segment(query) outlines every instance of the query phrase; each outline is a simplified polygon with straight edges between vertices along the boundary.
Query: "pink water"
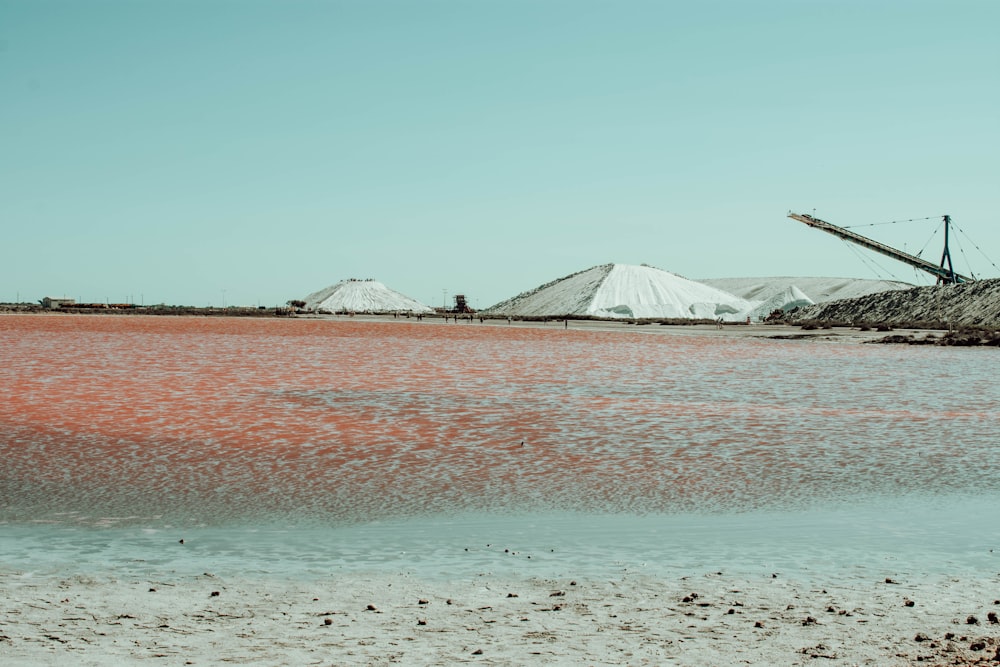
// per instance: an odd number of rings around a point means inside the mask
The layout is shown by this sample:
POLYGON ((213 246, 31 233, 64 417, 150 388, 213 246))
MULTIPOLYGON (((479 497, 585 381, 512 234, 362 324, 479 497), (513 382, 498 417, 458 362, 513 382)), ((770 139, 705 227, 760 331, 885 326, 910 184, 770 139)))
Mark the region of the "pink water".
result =
POLYGON ((0 316, 0 521, 12 526, 166 527, 284 525, 334 528, 442 517, 552 515, 560 513, 623 517, 761 514, 838 507, 878 499, 996 497, 1000 491, 1000 397, 995 350, 965 350, 675 335, 651 327, 611 332, 503 325, 122 316, 0 316))

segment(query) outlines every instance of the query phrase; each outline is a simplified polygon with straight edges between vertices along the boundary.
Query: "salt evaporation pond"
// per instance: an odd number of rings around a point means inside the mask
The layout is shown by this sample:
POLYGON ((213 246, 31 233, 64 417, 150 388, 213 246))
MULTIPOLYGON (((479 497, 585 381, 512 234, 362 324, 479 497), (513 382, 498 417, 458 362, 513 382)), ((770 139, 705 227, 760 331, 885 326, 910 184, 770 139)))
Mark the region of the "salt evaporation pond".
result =
POLYGON ((31 571, 228 572, 267 576, 305 576, 356 571, 417 571, 432 577, 492 572, 532 575, 613 571, 678 572, 695 567, 747 572, 890 568, 925 572, 996 571, 999 542, 1000 456, 996 440, 1000 416, 995 350, 814 343, 703 335, 671 335, 658 326, 610 331, 433 322, 97 316, 3 316, 0 327, 0 566, 31 571))

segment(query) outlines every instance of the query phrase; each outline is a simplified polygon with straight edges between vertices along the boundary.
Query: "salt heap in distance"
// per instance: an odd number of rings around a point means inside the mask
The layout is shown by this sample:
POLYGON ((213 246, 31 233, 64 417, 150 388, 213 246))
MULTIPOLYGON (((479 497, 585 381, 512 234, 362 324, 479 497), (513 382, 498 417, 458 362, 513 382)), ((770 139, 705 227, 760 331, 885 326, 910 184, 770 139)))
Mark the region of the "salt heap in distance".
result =
POLYGON ((754 306, 749 315, 754 319, 764 319, 776 310, 789 311, 795 308, 804 308, 817 303, 850 298, 881 292, 911 289, 912 285, 898 281, 846 278, 800 277, 771 277, 767 278, 731 278, 703 280, 699 282, 731 293, 751 302, 754 306))
POLYGON ((880 292, 912 289, 914 285, 894 280, 820 277, 758 277, 754 278, 731 278, 709 279, 698 281, 752 301, 781 304, 774 307, 783 307, 786 311, 797 306, 805 306, 835 300, 854 298, 880 292))
POLYGON ((333 312, 384 313, 400 312, 427 313, 433 312, 432 308, 387 287, 380 282, 370 279, 365 280, 347 279, 309 295, 304 300, 306 310, 333 312))
POLYGON ((568 316, 631 319, 718 319, 734 321, 744 318, 753 305, 745 300, 723 291, 647 265, 603 264, 562 278, 516 296, 491 307, 487 312, 494 314, 519 317, 555 317, 568 316))

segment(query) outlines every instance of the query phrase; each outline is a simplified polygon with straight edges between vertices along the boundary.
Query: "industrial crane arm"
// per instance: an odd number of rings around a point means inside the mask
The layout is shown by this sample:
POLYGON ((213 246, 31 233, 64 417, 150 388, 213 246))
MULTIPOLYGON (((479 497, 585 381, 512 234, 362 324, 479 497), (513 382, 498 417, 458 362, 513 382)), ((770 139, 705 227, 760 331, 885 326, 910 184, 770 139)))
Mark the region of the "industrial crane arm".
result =
POLYGON ((929 273, 937 277, 939 281, 954 282, 972 282, 974 279, 956 273, 944 267, 891 247, 848 230, 806 214, 789 213, 788 217, 803 223, 887 256, 929 273))

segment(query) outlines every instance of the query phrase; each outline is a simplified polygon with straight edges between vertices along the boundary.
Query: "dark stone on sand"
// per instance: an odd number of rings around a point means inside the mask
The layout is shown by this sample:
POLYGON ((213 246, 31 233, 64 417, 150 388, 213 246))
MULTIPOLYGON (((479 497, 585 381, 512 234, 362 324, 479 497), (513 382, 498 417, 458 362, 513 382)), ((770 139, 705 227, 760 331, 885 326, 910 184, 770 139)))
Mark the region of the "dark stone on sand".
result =
POLYGON ((988 620, 992 624, 996 624, 1000 623, 1000 619, 998 619, 998 615, 994 612, 990 611, 987 615, 988 620))
POLYGON ((555 591, 550 594, 550 597, 557 597, 564 596, 566 592, 560 591, 555 591))
POLYGON ((812 616, 808 616, 802 621, 802 625, 805 626, 816 624, 819 622, 812 616))
POLYGON ((427 620, 425 619, 418 619, 417 621, 417 625, 422 626, 426 626, 427 624, 427 620))
POLYGON ((157 589, 155 588, 151 588, 150 587, 149 592, 156 592, 157 589))
POLYGON ((832 606, 828 606, 826 610, 829 613, 835 613, 836 611, 834 607, 832 606))
POLYGON ((185 542, 185 540, 183 538, 179 540, 179 544, 184 544, 185 542))
POLYGON ((377 607, 373 604, 369 604, 365 607, 367 611, 377 611, 377 607))
POLYGON ((973 615, 969 615, 966 620, 966 624, 973 625, 974 625, 979 623, 979 619, 975 616, 973 615))
POLYGON ((983 651, 986 647, 986 643, 980 640, 970 644, 970 650, 975 651, 983 651))
POLYGON ((927 635, 923 633, 917 633, 914 638, 914 641, 919 642, 929 641, 930 638, 927 635))
POLYGON ((429 604, 429 600, 425 599, 422 598, 418 600, 418 604, 421 605, 425 605, 429 604))
POLYGON ((218 591, 213 591, 210 593, 210 597, 216 597, 220 595, 220 592, 218 591))
POLYGON ((735 614, 735 609, 731 608, 729 608, 726 613, 729 615, 735 614))
POLYGON ((756 621, 754 625, 755 628, 762 628, 764 627, 764 623, 761 621, 756 621))
POLYGON ((482 649, 477 649, 471 653, 473 654, 471 655, 482 655, 483 653, 482 649))
POLYGON ((947 640, 952 640, 955 638, 955 634, 950 632, 949 632, 944 635, 944 639, 947 640))
POLYGON ((904 606, 908 607, 912 607, 916 606, 914 601, 909 599, 905 599, 904 602, 904 606))
POLYGON ((508 593, 507 596, 507 598, 517 598, 518 596, 518 594, 512 593, 508 593))
POLYGON ((893 580, 893 579, 886 577, 884 581, 887 584, 895 584, 898 583, 893 580))
POLYGON ((324 622, 323 620, 324 625, 328 625, 326 626, 332 625, 333 621, 331 618, 324 618, 324 622))

